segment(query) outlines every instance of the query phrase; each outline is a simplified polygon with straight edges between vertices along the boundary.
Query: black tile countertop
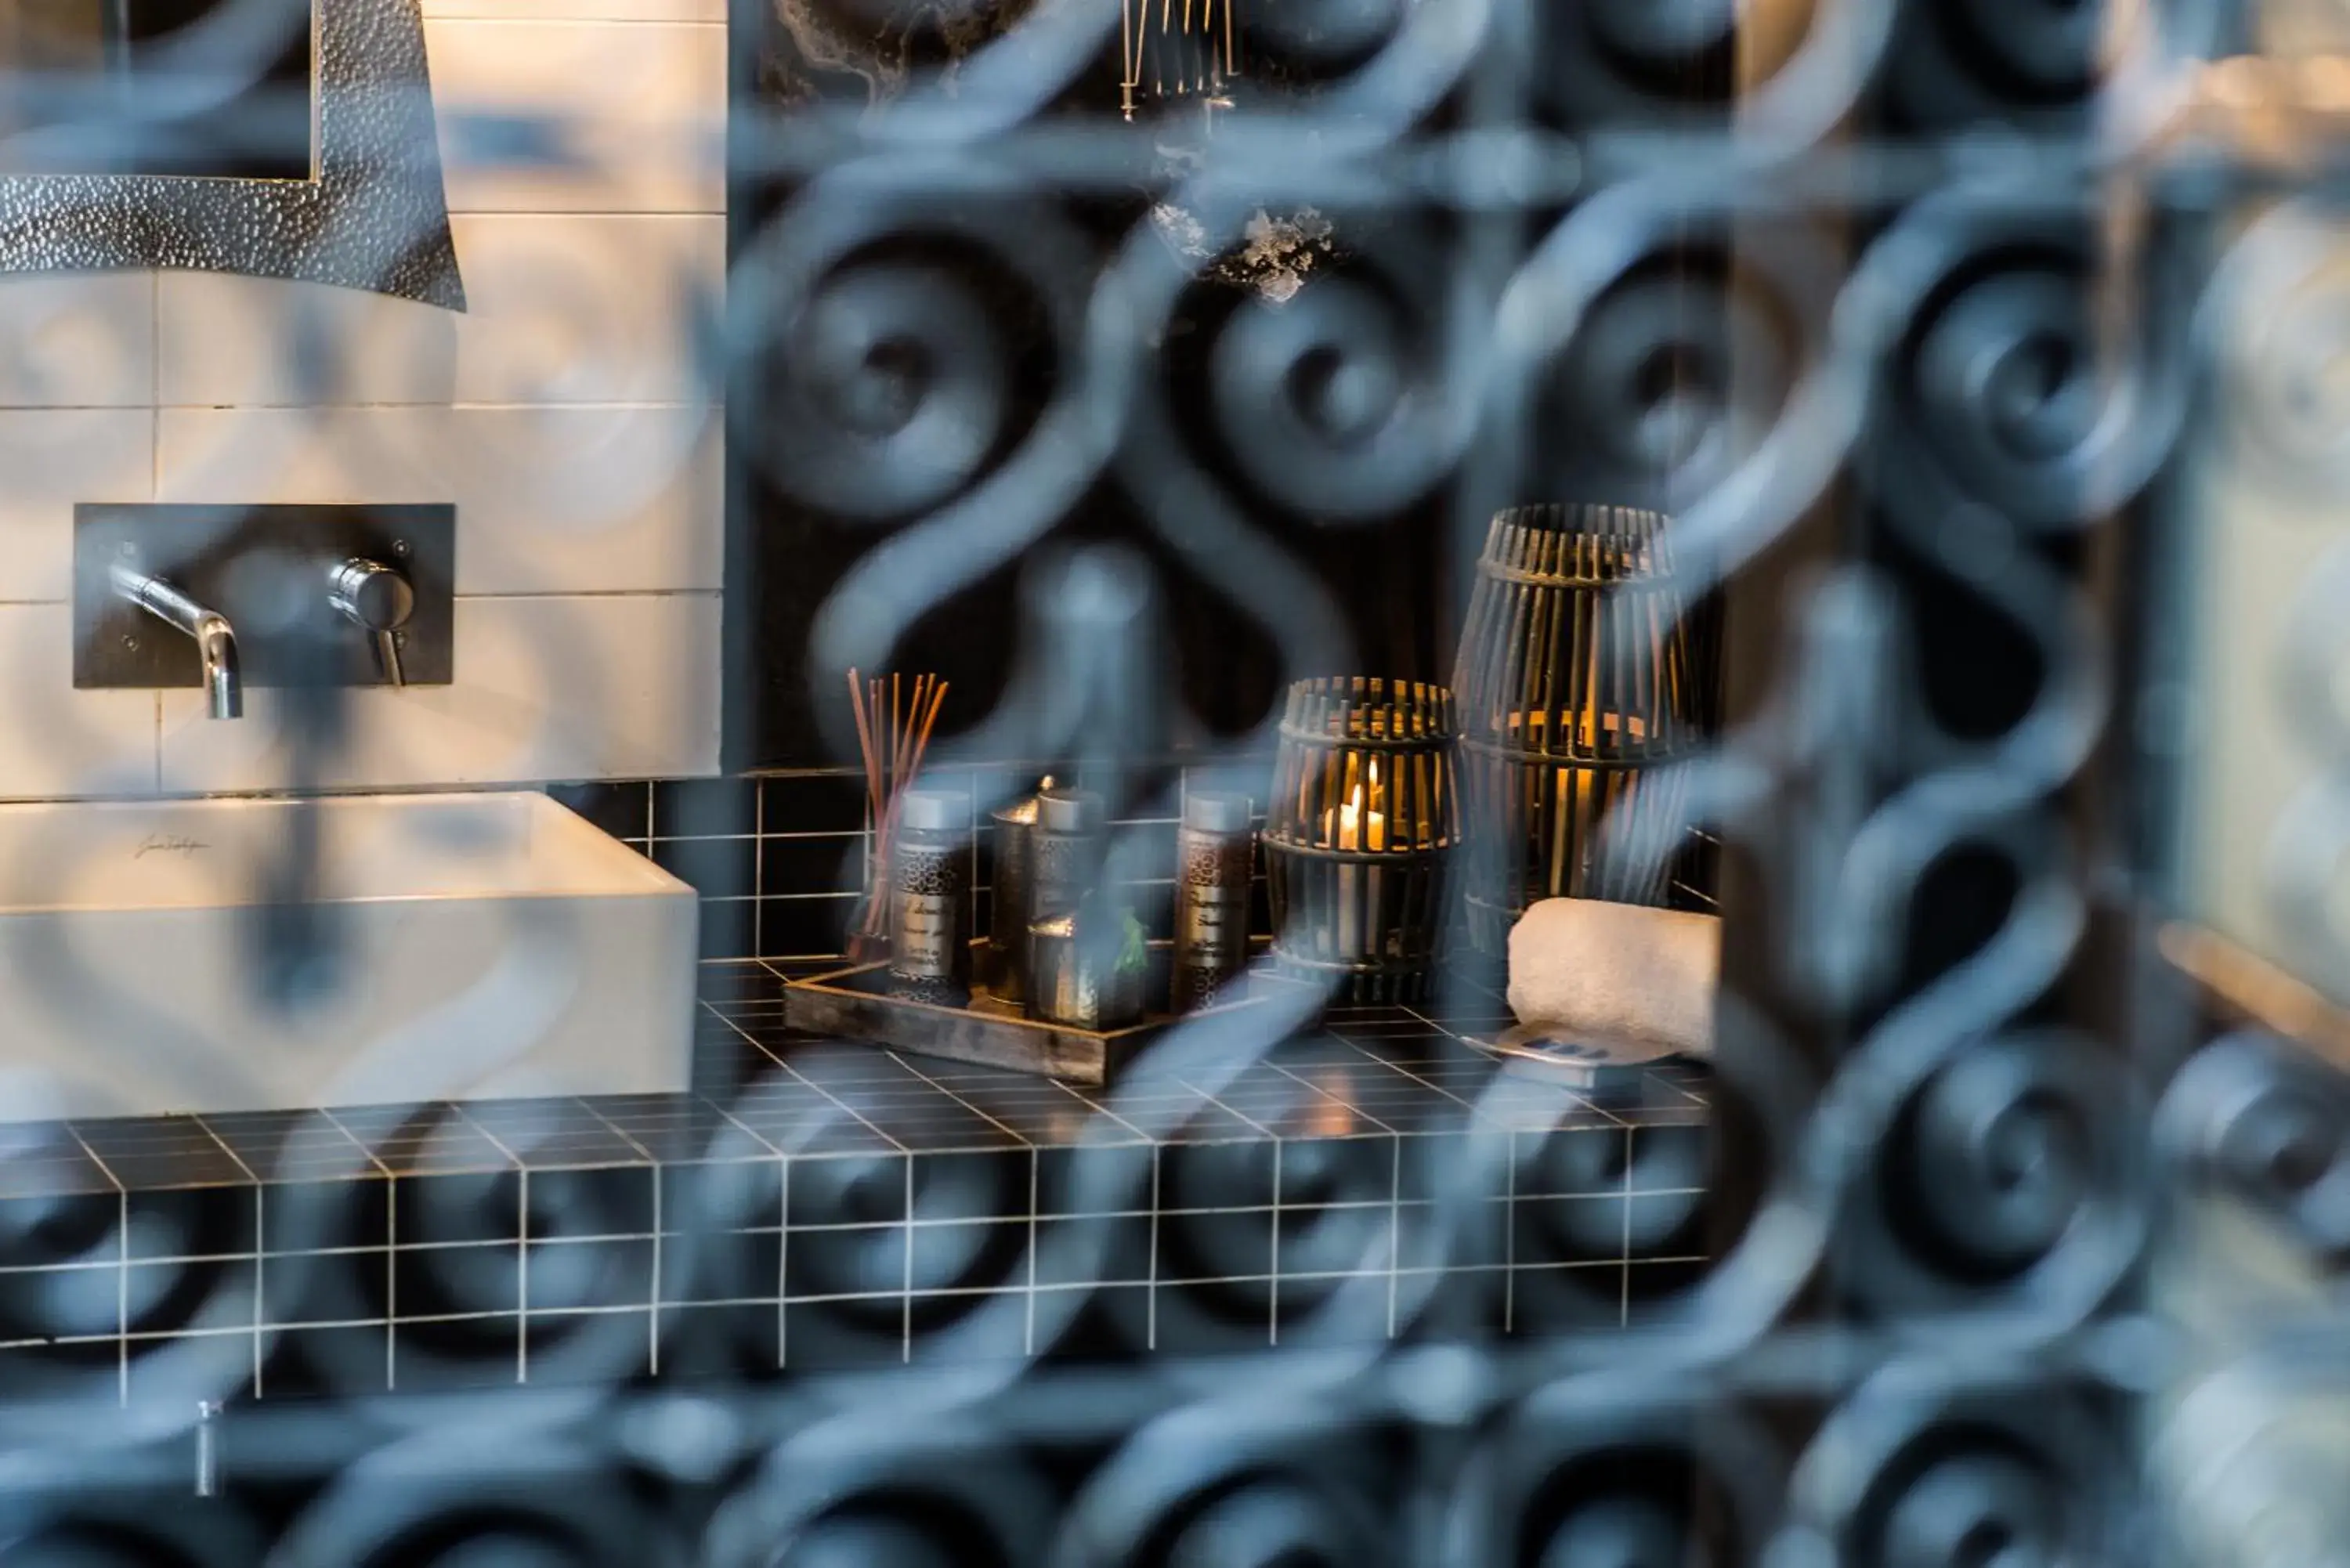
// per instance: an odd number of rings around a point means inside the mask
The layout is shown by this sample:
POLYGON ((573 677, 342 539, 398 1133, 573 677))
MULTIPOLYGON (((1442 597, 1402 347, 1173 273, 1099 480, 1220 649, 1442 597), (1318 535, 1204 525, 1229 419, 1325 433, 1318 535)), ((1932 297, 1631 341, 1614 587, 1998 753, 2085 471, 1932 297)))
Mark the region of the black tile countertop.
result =
POLYGON ((1474 1042, 1508 1021, 1498 999, 1474 990, 1452 1007, 1334 1009, 1309 1030, 1234 1058, 1153 1062, 1106 1091, 795 1034, 783 1027, 782 968, 755 961, 705 965, 697 1093, 124 1120, 0 1128, 0 1393, 127 1402, 695 1376, 770 1376, 906 1361, 1080 1359, 1622 1323, 1642 1296, 1685 1282, 1699 1262, 1706 1079, 1700 1068, 1659 1068, 1636 1106, 1599 1106, 1503 1064, 1474 1042))

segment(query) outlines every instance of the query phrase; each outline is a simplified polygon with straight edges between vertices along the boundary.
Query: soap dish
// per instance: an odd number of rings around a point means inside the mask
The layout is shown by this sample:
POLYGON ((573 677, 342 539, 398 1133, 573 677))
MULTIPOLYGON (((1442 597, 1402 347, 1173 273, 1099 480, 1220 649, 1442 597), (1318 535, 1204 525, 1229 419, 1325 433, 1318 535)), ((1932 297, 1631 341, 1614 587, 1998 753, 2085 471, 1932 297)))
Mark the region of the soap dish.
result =
POLYGON ((1520 1024, 1496 1036, 1487 1047, 1514 1065, 1602 1105, 1638 1103, 1647 1096, 1649 1070, 1665 1065, 1703 1064, 1704 1059, 1662 1043, 1565 1031, 1555 1025, 1520 1024))

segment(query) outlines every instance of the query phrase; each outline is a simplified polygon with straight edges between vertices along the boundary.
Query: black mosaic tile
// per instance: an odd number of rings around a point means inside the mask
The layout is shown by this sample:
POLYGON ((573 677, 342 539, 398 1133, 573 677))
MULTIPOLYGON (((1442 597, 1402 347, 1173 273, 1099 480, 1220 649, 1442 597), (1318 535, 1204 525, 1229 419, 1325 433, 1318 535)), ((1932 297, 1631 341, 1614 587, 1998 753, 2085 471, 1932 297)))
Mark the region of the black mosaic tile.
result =
POLYGON ((1512 1231, 1511 1262, 1518 1267, 1618 1261, 1626 1256, 1627 1200, 1620 1194, 1570 1197, 1518 1197, 1510 1202, 1512 1231))
POLYGON ((752 882, 753 853, 751 840, 724 838, 665 838, 653 840, 650 857, 657 865, 691 885, 705 900, 748 898, 754 890, 752 882))
POLYGON ((390 1386, 400 1392, 453 1391, 513 1386, 521 1380, 522 1330, 520 1314, 509 1314, 454 1320, 400 1322, 390 1328, 390 1386))
MULTIPOLYGON (((526 1352, 557 1377, 586 1344, 650 1376, 653 1300, 666 1301, 664 1371, 701 1363, 741 1372, 888 1364, 909 1354, 999 1354, 1043 1336, 1060 1356, 1132 1355, 1145 1341, 1223 1350, 1290 1332, 1385 1332, 1391 1296, 1399 1333, 1427 1333, 1430 1318, 1524 1326, 1617 1313, 1641 1289, 1667 1290, 1706 1240, 1698 1201, 1707 1150, 1702 1066, 1669 1064, 1638 1105, 1598 1106, 1531 1074, 1500 1075, 1491 1055, 1402 1010, 1352 1008, 1252 1062, 1188 1082, 1147 1072, 1103 1091, 879 1049, 798 1040, 782 1028, 782 979, 809 966, 707 965, 702 1048, 714 1093, 151 1119, 0 1136, 0 1337, 114 1331, 121 1302, 158 1336, 218 1327, 206 1307, 236 1301, 268 1328, 260 1387, 268 1398, 324 1386, 323 1346, 357 1357, 363 1386, 478 1386, 514 1380, 526 1352), (109 1159, 141 1180, 118 1198, 109 1159)), ((1473 997, 1429 1014, 1471 1024, 1491 1005, 1473 997)))
POLYGON ((262 1181, 328 1179, 376 1171, 379 1168, 358 1140, 328 1114, 316 1111, 266 1111, 207 1115, 197 1119, 242 1168, 262 1181))
POLYGON ((0 1198, 0 1272, 120 1259, 124 1196, 110 1189, 37 1195, 16 1195, 0 1198))
POLYGON ((404 1106, 338 1107, 328 1113, 387 1172, 395 1176, 516 1169, 515 1158, 452 1106, 404 1106))
POLYGON ((525 1298, 531 1311, 567 1312, 652 1304, 654 1293, 656 1244, 650 1235, 634 1238, 534 1242, 525 1250, 525 1298))
POLYGON ((662 1300, 694 1303, 780 1301, 783 1291, 783 1232, 779 1230, 721 1233, 665 1241, 662 1300), (680 1268, 674 1256, 681 1251, 685 1267, 680 1268))
POLYGON ((74 1123, 73 1129, 95 1159, 126 1189, 143 1189, 174 1187, 213 1186, 250 1181, 252 1174, 199 1119, 190 1116, 161 1116, 74 1123))
POLYGON ((856 832, 865 829, 867 807, 865 786, 860 774, 848 770, 836 772, 765 774, 761 777, 761 825, 764 833, 819 832, 856 832))
POLYGON ((258 1184, 260 1249, 265 1253, 296 1253, 328 1249, 388 1245, 392 1232, 391 1178, 370 1173, 335 1176, 316 1180, 272 1180, 258 1184))
POLYGON ((392 1337, 389 1324, 338 1324, 280 1328, 265 1335, 263 1365, 258 1385, 259 1397, 267 1400, 377 1394, 390 1389, 392 1337))
POLYGON ((252 1329, 132 1337, 126 1347, 121 1394, 127 1407, 181 1416, 203 1398, 238 1401, 251 1398, 259 1343, 252 1329))
POLYGON ((770 834, 760 842, 757 851, 757 892, 763 896, 785 896, 862 889, 864 883, 867 836, 861 833, 770 834))
POLYGON ((126 1264, 121 1276, 124 1319, 128 1332, 152 1335, 251 1325, 258 1321, 259 1272, 257 1257, 214 1258, 126 1264))
POLYGON ((1024 1288, 927 1293, 918 1291, 910 1299, 906 1311, 910 1334, 910 1360, 921 1361, 950 1356, 955 1366, 978 1366, 1024 1360, 1033 1333, 1031 1303, 1024 1288))
POLYGON ((203 1258, 255 1253, 259 1248, 260 1207, 252 1184, 232 1186, 162 1187, 133 1190, 124 1194, 124 1255, 133 1262, 178 1258, 203 1258))
POLYGON ((785 1210, 789 1227, 897 1224, 908 1218, 913 1192, 912 1164, 904 1153, 869 1151, 835 1155, 811 1154, 792 1158, 785 1173, 785 1210))
POLYGON ((463 1106, 463 1117, 526 1169, 536 1170, 587 1166, 637 1165, 650 1163, 650 1156, 583 1100, 575 1097, 484 1100, 463 1106))
POLYGON ((702 962, 733 961, 756 957, 756 901, 749 898, 704 898, 697 910, 697 960, 702 962))
POLYGON ((911 1160, 913 1213, 918 1219, 937 1220, 1025 1218, 1034 1212, 1035 1192, 1035 1154, 1025 1146, 997 1150, 923 1154, 911 1160))
POLYGON ((586 1386, 600 1387, 641 1376, 651 1362, 654 1316, 650 1306, 609 1311, 531 1313, 524 1318, 523 1329, 525 1344, 521 1379, 531 1386, 586 1386))
POLYGON ((651 1235, 657 1229, 655 1173, 650 1165, 541 1168, 529 1173, 525 1203, 525 1235, 533 1241, 651 1235))
POLYGON ((753 777, 734 777, 659 781, 651 785, 653 836, 656 839, 753 836, 759 832, 759 782, 753 777))
POLYGON ((277 1327, 384 1318, 392 1299, 390 1278, 392 1256, 389 1249, 380 1248, 262 1257, 257 1272, 260 1294, 258 1314, 262 1325, 277 1327))
POLYGON ((1038 1226, 1032 1272, 1038 1288, 1148 1282, 1152 1276, 1152 1219, 1147 1212, 1044 1220, 1038 1226))
POLYGON ((900 1295, 878 1295, 851 1300, 793 1300, 785 1303, 781 1311, 780 1350, 783 1367, 797 1375, 875 1369, 907 1364, 909 1346, 905 1299, 900 1295))
POLYGON ((760 957, 837 956, 845 950, 845 936, 858 912, 859 894, 843 893, 762 898, 757 914, 760 957))
POLYGON ((396 1320, 454 1317, 515 1311, 523 1306, 522 1249, 518 1244, 397 1249, 392 1257, 390 1315, 396 1320))
POLYGON ((1146 1211, 1152 1208, 1157 1181, 1158 1151, 1151 1145, 1140 1140, 1040 1148, 1036 1155, 1036 1212, 1044 1216, 1146 1211))

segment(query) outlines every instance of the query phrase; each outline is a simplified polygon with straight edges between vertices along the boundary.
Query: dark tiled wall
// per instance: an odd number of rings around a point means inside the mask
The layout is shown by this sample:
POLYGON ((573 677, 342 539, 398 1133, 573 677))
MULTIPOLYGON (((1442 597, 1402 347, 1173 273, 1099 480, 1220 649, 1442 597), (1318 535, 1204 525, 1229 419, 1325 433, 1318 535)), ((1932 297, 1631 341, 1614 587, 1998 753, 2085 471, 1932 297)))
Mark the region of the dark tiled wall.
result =
MULTIPOLYGON (((698 889, 703 901, 702 954, 705 959, 822 959, 840 956, 865 891, 870 832, 861 774, 843 769, 775 773, 720 779, 552 785, 550 794, 698 889)), ((1154 938, 1171 935, 1175 836, 1182 795, 1192 785, 1190 774, 1178 773, 1156 806, 1112 818, 1113 864, 1136 912, 1154 938)), ((983 819, 990 802, 1012 797, 1042 770, 967 769, 938 769, 927 782, 972 793, 983 819)), ((972 834, 972 934, 983 934, 990 917, 987 835, 972 834)), ((1253 902, 1253 929, 1270 930, 1260 875, 1253 902)))

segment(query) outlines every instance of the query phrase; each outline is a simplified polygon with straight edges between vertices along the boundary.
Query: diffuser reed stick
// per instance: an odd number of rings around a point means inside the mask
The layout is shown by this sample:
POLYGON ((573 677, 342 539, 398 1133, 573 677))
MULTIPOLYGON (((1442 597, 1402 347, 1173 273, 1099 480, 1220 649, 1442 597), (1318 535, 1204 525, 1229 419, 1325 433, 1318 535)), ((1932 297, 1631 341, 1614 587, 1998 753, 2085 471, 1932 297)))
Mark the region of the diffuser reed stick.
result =
POLYGON ((852 668, 847 677, 865 774, 870 839, 866 891, 848 937, 849 956, 862 962, 886 956, 888 942, 888 867, 902 795, 917 777, 948 689, 948 682, 928 672, 915 676, 909 688, 898 673, 867 678, 852 668))

